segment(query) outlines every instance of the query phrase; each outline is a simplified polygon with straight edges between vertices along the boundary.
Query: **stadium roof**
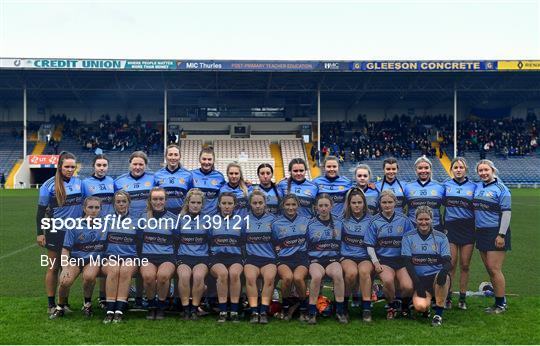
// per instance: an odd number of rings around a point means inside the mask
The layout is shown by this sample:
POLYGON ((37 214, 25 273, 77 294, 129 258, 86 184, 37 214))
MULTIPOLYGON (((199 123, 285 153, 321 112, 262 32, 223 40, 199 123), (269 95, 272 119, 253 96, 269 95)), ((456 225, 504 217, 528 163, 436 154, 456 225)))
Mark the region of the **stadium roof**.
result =
MULTIPOLYGON (((316 101, 316 92, 320 89, 323 102, 331 101, 349 107, 361 101, 377 102, 389 107, 399 102, 406 101, 416 102, 427 108, 453 99, 454 88, 458 91, 458 102, 475 105, 494 101, 512 106, 528 101, 540 102, 540 63, 530 62, 519 62, 502 71, 500 62, 442 62, 439 69, 421 69, 423 62, 370 62, 331 62, 204 62, 208 68, 189 68, 189 62, 174 61, 164 67, 151 69, 137 65, 127 68, 129 61, 118 60, 118 65, 103 65, 110 60, 93 60, 97 68, 83 68, 76 65, 84 60, 72 60, 72 65, 59 66, 58 60, 48 60, 47 66, 43 67, 43 60, 25 60, 17 65, 16 59, 0 59, 0 106, 21 102, 22 89, 26 86, 29 97, 45 107, 57 101, 77 101, 83 106, 97 103, 127 103, 143 99, 148 102, 162 102, 163 90, 167 89, 173 104, 223 101, 236 98, 266 100, 288 104, 309 104, 316 101)), ((161 61, 149 61, 155 64, 161 61)))

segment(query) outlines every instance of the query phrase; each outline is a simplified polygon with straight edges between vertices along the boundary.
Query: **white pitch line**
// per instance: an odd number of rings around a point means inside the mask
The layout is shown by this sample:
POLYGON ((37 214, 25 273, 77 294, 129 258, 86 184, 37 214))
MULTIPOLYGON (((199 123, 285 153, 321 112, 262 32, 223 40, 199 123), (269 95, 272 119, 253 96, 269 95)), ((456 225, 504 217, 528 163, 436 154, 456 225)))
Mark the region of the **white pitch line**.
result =
POLYGON ((37 243, 34 243, 22 248, 9 253, 4 255, 0 256, 0 260, 2 260, 6 258, 10 257, 19 253, 27 250, 36 246, 37 246, 37 243))

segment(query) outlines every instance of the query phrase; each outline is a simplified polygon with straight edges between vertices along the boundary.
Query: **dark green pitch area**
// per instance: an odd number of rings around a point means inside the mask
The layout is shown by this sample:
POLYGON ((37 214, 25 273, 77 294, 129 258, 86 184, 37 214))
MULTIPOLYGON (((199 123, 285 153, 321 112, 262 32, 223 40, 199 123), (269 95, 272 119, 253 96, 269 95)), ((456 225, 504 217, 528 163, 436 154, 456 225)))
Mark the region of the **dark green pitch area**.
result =
MULTIPOLYGON (((425 320, 384 320, 384 303, 375 304, 374 321, 371 325, 363 324, 357 311, 352 312, 352 321, 347 325, 340 325, 331 318, 320 318, 317 326, 302 325, 298 322, 271 321, 270 325, 251 325, 247 323, 217 325, 213 316, 196 322, 189 321, 185 322, 172 315, 161 321, 146 321, 143 313, 129 313, 125 322, 119 325, 102 325, 102 310, 97 309, 94 317, 89 320, 84 319, 79 310, 82 303, 82 294, 79 279, 71 292, 70 303, 76 311, 60 320, 50 321, 46 313, 47 302, 43 282, 45 269, 40 267, 39 256, 45 252, 35 245, 35 215, 38 190, 0 190, 0 343, 7 344, 237 344, 540 344, 540 334, 540 190, 517 189, 512 191, 513 196, 512 227, 512 250, 508 255, 504 268, 506 274, 509 309, 506 314, 495 316, 486 315, 482 310, 494 300, 482 297, 468 299, 469 311, 452 310, 445 312, 443 327, 435 329, 425 320)), ((480 281, 489 281, 477 251, 472 259, 472 270, 469 290, 476 290, 480 281)))

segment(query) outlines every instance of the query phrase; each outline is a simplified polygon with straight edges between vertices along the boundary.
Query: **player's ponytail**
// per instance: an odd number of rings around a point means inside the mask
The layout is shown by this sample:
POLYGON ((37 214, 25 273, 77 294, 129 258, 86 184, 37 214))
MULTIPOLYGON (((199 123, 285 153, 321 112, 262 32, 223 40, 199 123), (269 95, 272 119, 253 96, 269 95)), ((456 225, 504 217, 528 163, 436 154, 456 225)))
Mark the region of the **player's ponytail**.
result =
POLYGON ((62 173, 62 167, 66 159, 72 159, 76 161, 76 157, 72 153, 66 152, 62 152, 60 155, 55 176, 55 193, 58 206, 63 206, 66 200, 67 196, 64 184, 64 177, 62 173))

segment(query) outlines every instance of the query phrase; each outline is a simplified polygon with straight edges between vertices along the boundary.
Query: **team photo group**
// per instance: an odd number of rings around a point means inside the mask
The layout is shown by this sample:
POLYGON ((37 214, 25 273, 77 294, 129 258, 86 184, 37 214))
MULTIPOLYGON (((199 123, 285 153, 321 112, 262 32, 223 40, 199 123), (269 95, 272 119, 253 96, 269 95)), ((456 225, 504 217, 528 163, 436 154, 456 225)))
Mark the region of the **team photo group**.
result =
POLYGON ((55 175, 41 186, 37 210, 37 243, 44 248, 41 266, 46 267, 45 284, 50 319, 69 318, 70 306, 68 300, 71 287, 79 277, 83 290, 83 315, 90 317, 94 314, 92 303, 94 287, 98 286, 103 323, 119 323, 129 316, 129 307, 147 308, 146 320, 162 320, 171 300, 176 303, 182 319, 195 320, 209 314, 202 306, 213 306, 219 323, 241 321, 245 307, 250 323, 266 324, 273 318, 316 324, 320 311, 317 304, 320 293, 332 296, 332 312, 339 323, 349 323, 350 298, 357 296, 362 321, 369 323, 372 319, 425 318, 435 327, 443 325, 443 311, 452 307, 452 285, 459 288, 458 309, 467 310, 466 296, 471 258, 477 248, 493 287, 495 300, 485 313, 500 314, 506 312, 505 279, 502 268, 510 243, 511 196, 509 190, 498 177, 498 170, 490 159, 472 163, 459 156, 451 161, 452 178, 439 182, 432 180, 432 163, 426 156, 419 157, 414 164, 417 180, 406 182, 399 179, 399 161, 388 157, 382 163, 384 176, 377 182, 368 165, 360 164, 354 170, 354 182, 340 172, 339 159, 333 156, 324 157, 321 176, 308 180, 308 164, 301 157, 288 162, 288 177, 275 184, 272 164, 262 163, 257 168, 258 184, 245 180, 241 166, 232 161, 223 173, 214 169, 215 157, 212 147, 203 147, 199 155, 200 168, 188 170, 182 166, 179 145, 171 144, 165 150, 165 167, 156 172, 147 172, 148 156, 137 150, 130 155, 127 173, 114 179, 108 175, 109 161, 106 155, 96 155, 92 162, 79 162, 73 154, 66 152, 60 154, 55 175), (372 313, 374 298, 372 293, 374 280, 381 280, 387 316, 372 313), (74 174, 80 164, 93 166, 93 174, 85 179, 74 174), (275 288, 280 291, 281 311, 277 313, 271 309, 275 288), (324 282, 331 282, 331 290, 324 282))

